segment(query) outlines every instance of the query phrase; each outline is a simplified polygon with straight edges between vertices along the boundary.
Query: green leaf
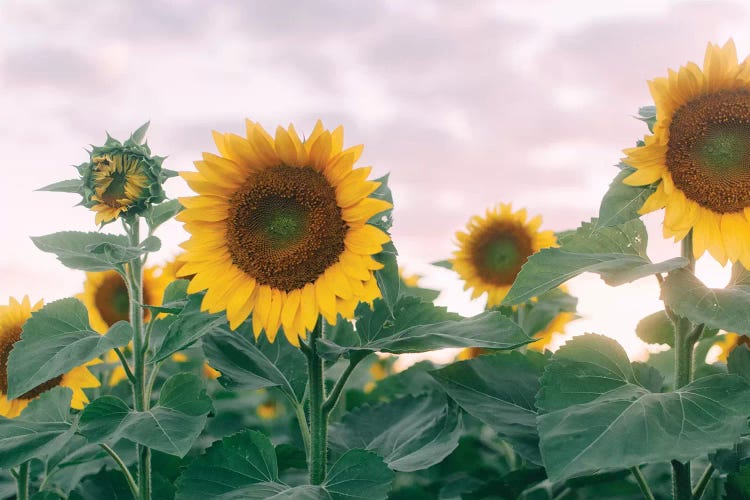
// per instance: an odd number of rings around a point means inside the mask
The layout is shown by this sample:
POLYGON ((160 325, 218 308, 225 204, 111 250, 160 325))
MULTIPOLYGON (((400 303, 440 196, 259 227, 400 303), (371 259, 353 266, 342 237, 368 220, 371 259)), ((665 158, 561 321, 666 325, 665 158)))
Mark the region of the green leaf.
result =
POLYGON ((375 271, 375 276, 384 301, 389 310, 392 314, 398 300, 400 291, 400 278, 398 273, 397 252, 395 247, 392 242, 388 242, 383 246, 383 250, 372 258, 384 265, 383 269, 375 271))
POLYGON ((724 289, 712 289, 707 287, 690 272, 685 270, 676 270, 669 273, 662 287, 662 297, 665 303, 669 307, 678 315, 688 319, 694 323, 742 334, 750 334, 750 286, 745 284, 731 284, 724 289))
POLYGON ((257 431, 245 430, 213 444, 208 450, 189 465, 177 482, 177 500, 204 500, 208 498, 220 500, 263 499, 293 499, 328 500, 385 499, 393 474, 375 454, 360 450, 354 450, 346 453, 330 468, 326 482, 321 486, 301 485, 293 488, 280 481, 275 451, 268 437, 257 431))
POLYGON ((135 145, 139 145, 143 143, 146 134, 150 124, 150 121, 148 121, 142 125, 136 130, 133 132, 128 140, 131 143, 135 145))
POLYGON ((534 398, 540 387, 539 379, 542 375, 546 361, 544 355, 530 351, 525 354, 514 352, 486 355, 466 361, 455 363, 431 373, 451 397, 466 411, 492 428, 511 443, 518 454, 535 464, 541 464, 536 426, 537 411, 534 402, 534 398))
POLYGON ((161 249, 161 241, 158 237, 154 236, 149 236, 141 242, 138 247, 140 249, 145 253, 152 252, 156 252, 161 249))
POLYGON ((435 392, 414 397, 408 396, 374 406, 364 405, 344 415, 341 421, 330 426, 330 441, 332 448, 342 451, 361 448, 377 453, 392 470, 408 472, 425 469, 440 462, 456 448, 462 429, 460 413, 456 405, 448 401, 443 393, 435 392))
POLYGON ((241 488, 258 483, 279 483, 278 469, 274 447, 265 435, 257 431, 245 430, 239 433, 226 437, 219 442, 215 442, 203 455, 193 461, 182 474, 177 483, 178 493, 177 498, 181 500, 204 500, 208 498, 232 498, 225 495, 241 488))
POLYGON ((578 299, 570 295, 559 288, 556 288, 544 293, 537 298, 538 300, 532 303, 528 303, 523 306, 524 310, 523 319, 520 325, 528 336, 532 336, 543 330, 562 312, 575 312, 578 299))
POLYGON ((449 260, 443 260, 439 261, 433 262, 430 264, 437 267, 441 267, 446 269, 453 270, 453 265, 451 261, 449 260))
POLYGON ((12 399, 20 396, 40 385, 117 347, 126 345, 132 337, 132 329, 129 323, 123 321, 115 323, 104 336, 90 328, 87 309, 77 298, 66 298, 45 305, 41 310, 34 312, 24 326, 21 340, 15 343, 8 360, 8 396, 12 399))
POLYGON ((615 343, 597 335, 587 335, 575 339, 556 353, 545 371, 537 401, 538 408, 549 412, 538 417, 541 452, 550 480, 558 481, 574 475, 605 469, 620 469, 647 463, 667 462, 672 459, 685 461, 735 443, 746 428, 746 416, 750 409, 750 383, 735 375, 715 375, 701 378, 673 392, 655 393, 651 391, 658 383, 658 374, 642 365, 628 364, 624 351, 615 343))
POLYGON ((363 450, 351 450, 342 455, 339 459, 329 470, 324 485, 332 500, 379 500, 386 499, 395 474, 390 470, 376 454, 363 450))
MULTIPOLYGON (((392 193, 388 184, 390 174, 386 174, 386 175, 374 181, 380 183, 380 185, 369 197, 383 200, 393 204, 393 200, 392 193)), ((374 215, 367 223, 377 227, 385 232, 389 231, 392 225, 392 208, 374 215)))
POLYGON ((83 180, 79 178, 80 179, 73 179, 65 180, 54 183, 38 189, 37 191, 65 192, 68 193, 80 194, 83 195, 83 180))
POLYGON ((249 328, 240 328, 235 332, 225 331, 215 332, 203 338, 203 349, 211 367, 221 372, 220 383, 225 387, 232 390, 241 389, 255 390, 260 388, 277 387, 293 402, 298 403, 302 401, 307 379, 306 358, 299 349, 288 343, 282 334, 278 336, 272 345, 262 336, 256 343, 251 340, 253 336, 249 328))
POLYGON ((652 105, 639 107, 638 114, 636 118, 646 123, 649 129, 649 131, 653 133, 653 128, 655 124, 656 120, 656 107, 652 105))
POLYGON ((205 335, 214 332, 219 332, 227 325, 226 314, 211 314, 201 311, 202 295, 195 294, 189 297, 185 306, 177 316, 175 321, 169 325, 165 338, 150 362, 155 363, 168 358, 173 354, 189 346, 205 335))
POLYGON ((182 373, 170 377, 164 384, 161 390, 158 405, 147 411, 126 411, 128 405, 117 398, 110 396, 104 396, 87 405, 81 416, 80 432, 93 442, 114 441, 120 438, 124 438, 168 454, 182 457, 186 455, 205 426, 206 416, 212 409, 211 399, 207 396, 201 379, 194 374, 182 373), (105 414, 109 409, 110 415, 105 414))
POLYGON ((144 307, 148 308, 153 314, 165 313, 170 314, 178 314, 184 309, 188 302, 187 288, 189 284, 189 280, 183 279, 179 279, 170 283, 165 290, 161 305, 159 306, 144 304, 144 307))
POLYGON ((723 497, 727 500, 750 500, 750 464, 745 464, 740 467, 739 471, 727 475, 725 486, 726 497, 723 497))
POLYGON ((643 224, 638 218, 618 226, 608 227, 600 226, 596 218, 589 223, 585 223, 571 235, 562 239, 560 248, 545 248, 530 257, 522 268, 503 303, 505 305, 519 304, 556 287, 568 280, 584 272, 598 273, 607 284, 614 286, 633 281, 649 275, 670 271, 687 265, 687 259, 680 257, 653 264, 646 255, 647 233, 643 224))
POLYGON ((636 334, 640 339, 649 344, 666 344, 673 348, 674 344, 674 327, 672 322, 667 316, 665 311, 661 310, 654 313, 641 319, 636 327, 636 334))
POLYGON ((640 217, 639 210, 643 205, 646 200, 656 189, 651 186, 630 186, 623 183, 624 179, 636 171, 634 168, 620 164, 621 169, 610 185, 609 189, 602 199, 599 211, 599 217, 597 223, 600 226, 614 226, 619 225, 640 217))
POLYGON ((143 254, 145 250, 138 248, 130 247, 126 236, 92 232, 87 233, 71 231, 66 231, 38 237, 31 237, 34 244, 42 251, 55 254, 60 262, 67 267, 74 269, 86 271, 105 271, 115 269, 120 269, 123 264, 143 254))
POLYGON ((360 304, 356 312, 357 320, 356 325, 357 337, 348 345, 338 345, 326 339, 318 341, 321 354, 330 360, 352 352, 371 352, 378 351, 398 354, 416 352, 423 352, 452 347, 481 347, 495 349, 511 349, 533 342, 518 325, 498 312, 486 312, 470 318, 465 318, 412 296, 402 296, 395 307, 393 318, 381 300, 376 300, 372 309, 366 304, 360 304))
POLYGON ((734 348, 729 354, 727 361, 728 372, 734 374, 741 376, 750 382, 750 350, 747 345, 741 344, 734 348))
POLYGON ((145 212, 144 216, 150 231, 152 233, 161 225, 171 219, 181 211, 183 210, 183 206, 176 200, 169 200, 156 205, 150 205, 145 212))
POLYGON ((37 398, 31 401, 19 416, 13 419, 0 417, 0 467, 10 468, 34 458, 39 458, 54 452, 66 442, 74 434, 69 417, 70 404, 72 397, 72 392, 69 388, 55 387, 43 393, 37 398))

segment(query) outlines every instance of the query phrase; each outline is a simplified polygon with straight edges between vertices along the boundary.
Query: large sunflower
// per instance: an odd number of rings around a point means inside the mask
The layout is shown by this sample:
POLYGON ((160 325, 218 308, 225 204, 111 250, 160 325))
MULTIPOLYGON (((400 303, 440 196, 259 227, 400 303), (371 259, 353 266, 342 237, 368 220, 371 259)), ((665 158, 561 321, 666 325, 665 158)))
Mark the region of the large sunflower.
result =
POLYGON ((263 329, 272 343, 281 325, 290 343, 297 345, 314 326, 321 313, 329 323, 336 323, 337 314, 351 319, 358 302, 371 302, 381 295, 373 273, 383 266, 372 258, 390 238, 386 233, 368 222, 374 216, 392 207, 389 202, 369 196, 380 186, 379 182, 367 180, 371 168, 352 168, 362 152, 361 145, 342 150, 343 132, 341 126, 329 133, 319 121, 304 144, 292 125, 287 130, 278 126, 274 139, 258 124, 247 120, 246 137, 230 134, 213 133, 220 156, 204 152, 202 161, 195 162, 198 172, 180 173, 198 196, 179 199, 186 208, 178 217, 192 237, 181 246, 187 251, 181 258, 185 263, 178 274, 192 277, 188 292, 207 290, 202 306, 210 312, 226 311, 232 329, 236 329, 252 313, 253 330, 257 337, 263 329))
POLYGON ((623 181, 634 186, 657 183, 655 192, 646 200, 639 212, 646 213, 665 208, 663 229, 665 237, 674 237, 675 241, 682 240, 692 229, 694 254, 698 258, 707 250, 720 263, 740 261, 745 267, 750 267, 750 111, 750 59, 738 64, 735 46, 731 40, 723 46, 708 44, 703 69, 691 62, 677 71, 670 70, 666 78, 657 78, 648 83, 656 108, 656 120, 652 134, 645 137, 643 146, 624 150, 624 163, 637 170, 623 181))
POLYGON ((726 363, 729 355, 734 349, 743 344, 750 347, 750 337, 731 332, 728 332, 721 336, 721 338, 714 345, 720 348, 721 350, 718 354, 718 360, 722 361, 726 363))
POLYGON ((42 307, 43 300, 32 306, 27 295, 20 302, 11 297, 7 306, 0 306, 0 415, 9 418, 16 418, 30 402, 44 392, 58 386, 70 388, 73 392, 71 407, 77 409, 83 409, 84 404, 89 402, 83 389, 96 387, 100 385, 98 379, 90 373, 87 367, 90 363, 75 368, 38 386, 15 399, 9 401, 6 396, 8 387, 7 366, 9 355, 15 343, 21 339, 23 325, 31 316, 32 312, 36 311, 42 307))
POLYGON ((473 216, 468 222, 466 232, 460 231, 456 233, 459 247, 451 261, 453 268, 465 282, 464 289, 473 288, 472 295, 474 299, 486 292, 488 296, 487 307, 494 307, 500 304, 506 295, 523 265, 531 255, 543 248, 556 245, 556 239, 552 231, 538 231, 542 221, 541 216, 536 216, 527 221, 527 214, 524 208, 513 213, 511 204, 501 204, 486 211, 485 217, 473 216))

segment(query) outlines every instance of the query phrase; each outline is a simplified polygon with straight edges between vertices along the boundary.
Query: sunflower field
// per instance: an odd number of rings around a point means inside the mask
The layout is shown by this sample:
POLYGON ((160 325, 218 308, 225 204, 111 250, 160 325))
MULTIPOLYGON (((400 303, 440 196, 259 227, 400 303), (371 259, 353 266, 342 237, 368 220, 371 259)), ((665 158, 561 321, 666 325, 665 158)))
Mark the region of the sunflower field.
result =
POLYGON ((215 149, 194 162, 195 169, 174 172, 146 141, 148 122, 122 141, 108 135, 65 180, 54 180, 41 190, 67 194, 91 214, 91 227, 32 237, 35 246, 81 274, 83 285, 69 297, 45 303, 40 297, 12 297, 0 307, 0 498, 27 500, 199 500, 216 499, 399 500, 750 499, 750 58, 740 62, 732 40, 723 45, 708 44, 702 67, 692 62, 648 82, 654 103, 637 110, 646 135, 626 150, 597 214, 569 231, 555 232, 545 227, 541 214, 514 205, 509 192, 492 207, 482 207, 455 235, 455 251, 434 265, 454 272, 475 299, 486 298, 485 312, 467 318, 435 304, 439 291, 420 286, 420 277, 402 272, 391 234, 394 205, 388 177, 375 178, 359 161, 364 146, 347 144, 342 126, 328 130, 320 120, 309 132, 278 126, 272 133, 249 119, 241 133, 213 132, 215 149), (653 348, 646 360, 633 361, 615 338, 591 332, 554 344, 578 316, 578 301, 565 282, 591 272, 613 288, 643 279, 658 282, 663 309, 640 320, 636 334, 653 348), (181 253, 165 264, 150 264, 148 256, 160 250, 159 226, 175 218, 185 231, 181 253), (701 257, 732 265, 731 281, 725 288, 709 288, 695 276, 695 263, 701 257), (646 252, 649 236, 681 241, 681 254, 655 263, 646 252), (429 356, 404 369, 398 356, 449 349, 458 353, 450 364, 429 356), (171 199, 163 188, 166 179, 179 176, 195 194, 171 199), (663 235, 650 236, 640 216, 658 210, 663 215, 663 235))

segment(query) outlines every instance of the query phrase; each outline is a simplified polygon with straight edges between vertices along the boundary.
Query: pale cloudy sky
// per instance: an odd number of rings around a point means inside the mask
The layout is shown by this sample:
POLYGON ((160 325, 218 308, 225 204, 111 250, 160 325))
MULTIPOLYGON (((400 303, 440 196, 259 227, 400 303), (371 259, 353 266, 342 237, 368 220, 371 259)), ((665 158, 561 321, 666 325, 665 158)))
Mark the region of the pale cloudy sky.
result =
MULTIPOLYGON (((372 164, 377 175, 389 172, 396 203, 394 237, 406 269, 427 275, 424 282, 445 289, 441 302, 467 314, 481 310, 482 303, 470 303, 450 274, 426 264, 450 256, 455 231, 472 215, 502 200, 544 215, 545 227, 563 231, 596 214, 621 152, 643 134, 646 128, 630 116, 650 101, 645 81, 691 60, 701 62, 706 43, 734 38, 742 58, 750 53, 750 8, 743 2, 505 0, 494 2, 418 0, 362 1, 82 1, 0 0, 0 145, 3 180, 0 184, 0 297, 29 295, 50 300, 78 293, 84 277, 34 248, 28 237, 63 230, 94 230, 92 213, 77 207, 73 195, 33 192, 36 188, 74 175, 73 165, 86 160, 85 145, 103 142, 105 129, 121 139, 146 120, 152 120, 149 142, 156 154, 169 156, 165 166, 175 170, 189 169, 201 151, 213 151, 210 130, 242 132, 245 116, 261 122, 269 129, 291 122, 301 131, 309 131, 318 117, 329 127, 344 124, 347 144, 366 144, 362 164, 372 164)), ((592 276, 572 282, 584 316, 570 331, 595 331, 618 337, 634 355, 640 350, 631 337, 638 318, 659 308, 657 287, 649 280, 614 291, 592 276)), ((648 218, 653 258, 667 258, 679 251, 660 239, 660 215, 648 218)), ((174 254, 185 235, 175 222, 163 230, 162 260, 174 254)), ((707 261, 700 270, 710 283, 718 286, 727 274, 707 261)), ((171 196, 188 194, 180 180, 170 180, 166 188, 171 196)))

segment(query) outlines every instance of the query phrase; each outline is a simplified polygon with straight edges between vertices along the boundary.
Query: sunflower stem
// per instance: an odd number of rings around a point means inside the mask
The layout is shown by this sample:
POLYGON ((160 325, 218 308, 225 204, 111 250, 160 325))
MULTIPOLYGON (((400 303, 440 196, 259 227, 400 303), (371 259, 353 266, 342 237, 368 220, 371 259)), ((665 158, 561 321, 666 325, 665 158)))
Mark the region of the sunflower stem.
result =
POLYGON ((325 395, 324 374, 324 368, 323 361, 317 351, 317 339, 321 337, 322 331, 322 318, 319 317, 310 336, 309 345, 309 351, 307 355, 310 397, 309 399, 311 446, 309 465, 310 479, 311 484, 316 485, 322 484, 325 479, 327 466, 327 414, 324 410, 325 395))
POLYGON ((352 353, 349 363, 345 370, 337 381, 330 394, 323 405, 323 411, 327 416, 334 409, 344 388, 347 381, 359 362, 363 360, 365 356, 359 355, 352 353))
MULTIPOLYGON (((700 335, 701 330, 694 328, 690 321, 672 314, 670 317, 674 323, 675 337, 674 347, 675 355, 675 390, 687 385, 691 382, 693 374, 693 351, 696 331, 700 335)), ((692 500, 692 494, 690 462, 682 463, 676 460, 672 460, 673 496, 675 500, 692 500)), ((694 273, 695 267, 695 261, 693 250, 692 230, 682 241, 681 250, 682 256, 688 259, 687 269, 694 273)), ((672 311, 667 310, 668 314, 672 311)))
MULTIPOLYGON (((143 261, 139 256, 129 262, 127 276, 129 293, 130 321, 133 329, 134 377, 135 381, 133 388, 135 410, 140 412, 147 411, 149 406, 149 401, 147 397, 144 340, 143 305, 143 261)), ((141 445, 137 445, 138 469, 138 491, 140 500, 151 500, 151 453, 149 448, 141 445)), ((140 243, 140 220, 136 218, 130 223, 125 226, 128 234, 130 245, 136 248, 140 243)))
POLYGON ((20 465, 18 474, 16 478, 17 480, 17 496, 18 500, 29 500, 29 494, 30 470, 29 462, 25 462, 20 465))
POLYGON ((132 493, 134 498, 139 498, 138 492, 138 488, 129 470, 120 456, 109 446, 101 442, 100 447, 113 459, 120 469, 125 477, 129 487, 132 493))
POLYGON ((646 500, 654 500, 654 495, 649 486, 638 465, 630 468, 632 474, 639 486, 646 500))

